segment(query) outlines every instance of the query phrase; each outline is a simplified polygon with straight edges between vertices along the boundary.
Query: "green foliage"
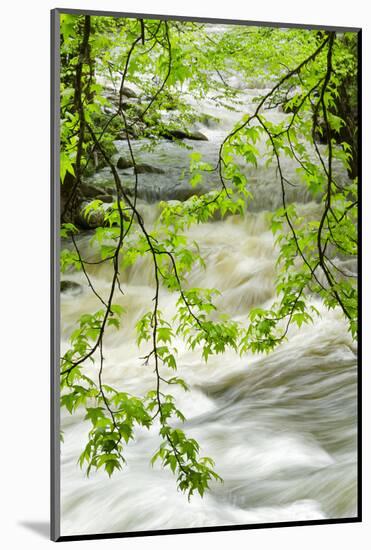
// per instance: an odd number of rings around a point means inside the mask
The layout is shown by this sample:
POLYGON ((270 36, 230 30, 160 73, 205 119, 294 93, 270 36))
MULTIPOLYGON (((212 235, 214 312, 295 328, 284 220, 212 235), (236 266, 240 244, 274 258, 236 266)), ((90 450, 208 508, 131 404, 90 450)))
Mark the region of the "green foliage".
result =
POLYGON ((199 457, 199 444, 193 439, 187 438, 182 430, 172 428, 164 424, 159 433, 165 440, 152 458, 151 463, 154 464, 157 460, 161 459, 163 467, 168 466, 177 477, 178 488, 183 492, 188 493, 188 500, 197 491, 201 497, 208 488, 211 480, 223 481, 219 475, 212 469, 215 465, 213 460, 208 457, 199 457))
POLYGON ((141 399, 116 390, 106 385, 102 385, 95 399, 95 407, 86 407, 86 414, 85 419, 91 423, 92 427, 89 433, 89 440, 79 459, 79 463, 82 468, 86 462, 88 475, 93 467, 97 469, 103 467, 109 476, 117 469, 121 469, 125 459, 122 454, 124 445, 134 438, 134 429, 136 425, 149 428, 151 424, 151 418, 141 399))

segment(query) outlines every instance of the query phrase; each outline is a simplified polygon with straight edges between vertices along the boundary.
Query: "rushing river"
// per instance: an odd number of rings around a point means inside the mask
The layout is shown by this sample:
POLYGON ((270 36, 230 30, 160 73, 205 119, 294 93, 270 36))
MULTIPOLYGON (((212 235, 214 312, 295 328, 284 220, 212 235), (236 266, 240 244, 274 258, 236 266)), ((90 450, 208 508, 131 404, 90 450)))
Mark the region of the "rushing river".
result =
MULTIPOLYGON (((317 298, 315 304, 322 314, 313 324, 290 328, 287 341, 267 356, 246 354, 242 358, 229 351, 220 356, 210 357, 206 365, 201 361, 199 350, 191 351, 177 340, 179 374, 192 389, 187 393, 176 387, 172 388, 178 405, 187 418, 183 429, 200 443, 202 455, 213 457, 224 484, 215 483, 203 499, 195 495, 188 503, 186 496, 176 491, 176 478, 157 464, 153 469, 148 462, 160 443, 156 428, 137 431, 136 438, 125 450, 127 465, 109 479, 104 472, 93 472, 88 479, 75 463, 86 441, 89 424, 83 421, 83 409, 72 416, 62 410, 62 426, 65 441, 62 445, 61 474, 62 535, 149 530, 350 517, 356 515, 356 409, 357 371, 356 350, 340 310, 328 312, 317 298)), ((222 293, 216 305, 235 319, 244 322, 251 307, 265 307, 274 301, 275 264, 277 252, 267 221, 267 213, 282 204, 274 168, 264 168, 263 163, 256 169, 248 169, 249 185, 255 198, 245 217, 233 217, 192 227, 187 234, 199 244, 207 270, 196 267, 189 276, 188 285, 219 289, 222 293)), ((104 382, 139 396, 155 386, 155 376, 150 366, 144 366, 135 342, 134 323, 151 308, 154 291, 151 258, 139 262, 120 276, 124 295, 118 294, 115 301, 127 309, 121 331, 108 331, 104 343, 104 382)), ((165 140, 153 151, 147 151, 142 142, 133 142, 135 155, 142 161, 163 168, 166 174, 144 174, 139 176, 140 208, 149 227, 157 219, 159 199, 185 198, 189 184, 179 178, 189 165, 189 150, 165 140)), ((202 153, 206 161, 215 162, 219 144, 243 112, 253 112, 253 98, 262 90, 245 89, 240 112, 231 112, 206 101, 200 108, 220 119, 197 127, 210 141, 185 142, 202 153)), ((65 277, 84 286, 79 296, 66 293, 62 294, 62 349, 67 348, 69 336, 81 314, 99 309, 100 305, 79 272, 65 277)), ((315 215, 318 205, 310 201, 306 191, 299 185, 288 189, 288 199, 297 203, 304 215, 315 215)), ((109 266, 101 265, 88 269, 93 283, 99 294, 107 295, 110 287, 109 266)), ((160 308, 166 318, 171 319, 175 312, 176 296, 161 289, 160 308)), ((108 172, 104 169, 91 180, 97 185, 107 185, 108 172)), ((295 182, 295 167, 288 159, 284 168, 295 182)), ((88 235, 79 241, 86 257, 89 253, 88 235)), ((133 183, 132 173, 120 171, 124 182, 133 183)), ((286 115, 270 110, 267 116, 278 120, 286 115)), ((118 142, 119 155, 127 152, 126 143, 118 142)), ((357 271, 353 263, 343 262, 344 268, 357 271)), ((215 184, 211 179, 206 183, 211 189, 215 184)))

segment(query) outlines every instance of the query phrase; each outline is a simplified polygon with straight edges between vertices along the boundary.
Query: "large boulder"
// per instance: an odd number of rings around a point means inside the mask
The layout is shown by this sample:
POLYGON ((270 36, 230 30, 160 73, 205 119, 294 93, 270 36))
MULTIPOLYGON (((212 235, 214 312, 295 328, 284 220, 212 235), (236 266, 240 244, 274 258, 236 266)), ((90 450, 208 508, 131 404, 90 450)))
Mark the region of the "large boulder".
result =
POLYGON ((104 113, 108 115, 112 115, 115 114, 116 110, 114 108, 110 107, 109 107, 106 105, 104 105, 103 110, 104 113))
POLYGON ((175 200, 180 202, 184 202, 193 196, 199 196, 208 191, 201 187, 197 188, 193 188, 189 186, 181 185, 168 191, 167 195, 166 200, 175 200))
POLYGON ((126 116, 130 123, 130 119, 141 119, 142 109, 136 100, 132 100, 125 97, 123 97, 121 104, 121 108, 126 112, 126 116))
POLYGON ((117 168, 122 169, 132 168, 134 164, 131 158, 120 156, 117 162, 117 168))
POLYGON ((88 230, 97 228, 106 225, 104 220, 105 216, 105 211, 103 207, 101 207, 96 210, 86 213, 85 209, 89 202, 86 201, 82 202, 79 210, 76 216, 75 223, 79 228, 88 230))
POLYGON ((152 173, 163 174, 166 172, 162 169, 145 163, 138 163, 134 168, 135 173, 137 174, 152 173))
POLYGON ((136 93, 130 88, 126 86, 125 85, 122 89, 122 94, 128 98, 136 98, 138 97, 136 93))
POLYGON ((180 140, 184 139, 197 140, 208 141, 208 138, 202 133, 198 131, 192 131, 177 129, 168 129, 163 132, 163 136, 167 139, 180 139, 180 140))
POLYGON ((117 195, 117 191, 115 186, 108 185, 104 185, 103 187, 102 185, 102 193, 107 194, 105 195, 110 195, 114 196, 117 195))
POLYGON ((128 130, 127 132, 126 129, 122 129, 117 132, 114 139, 126 141, 129 139, 136 139, 142 134, 144 127, 143 125, 138 124, 134 123, 129 125, 128 130))
POLYGON ((190 132, 188 136, 188 139, 195 140, 208 141, 208 139, 206 135, 199 131, 193 131, 195 132, 190 132))
POLYGON ((82 195, 87 199, 96 198, 97 196, 98 195, 102 193, 102 189, 99 187, 95 186, 91 184, 83 183, 79 188, 81 192, 82 195))
POLYGON ((83 286, 73 281, 67 280, 62 280, 60 283, 60 292, 62 293, 66 293, 70 294, 74 296, 81 294, 83 291, 83 286))
POLYGON ((96 196, 96 199, 100 200, 105 203, 110 203, 114 202, 114 199, 112 195, 106 194, 100 194, 96 196))

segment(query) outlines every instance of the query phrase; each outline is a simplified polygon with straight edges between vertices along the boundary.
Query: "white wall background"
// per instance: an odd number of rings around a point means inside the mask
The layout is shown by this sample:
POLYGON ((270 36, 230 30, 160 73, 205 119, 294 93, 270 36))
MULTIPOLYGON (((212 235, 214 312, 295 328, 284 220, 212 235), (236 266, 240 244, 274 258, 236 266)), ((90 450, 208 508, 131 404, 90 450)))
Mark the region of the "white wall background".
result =
POLYGON ((19 548, 33 549, 53 545, 48 539, 49 497, 49 120, 49 9, 56 7, 95 9, 252 20, 363 27, 364 87, 364 174, 363 183, 364 297, 364 422, 366 429, 364 440, 364 524, 359 524, 290 528, 222 533, 212 533, 68 543, 68 548, 93 548, 125 546, 127 550, 146 549, 176 549, 231 546, 281 550, 327 548, 364 550, 368 534, 371 539, 370 486, 370 441, 366 434, 370 432, 370 403, 366 402, 370 385, 369 362, 370 353, 369 336, 371 302, 368 282, 370 275, 367 250, 370 246, 371 188, 367 178, 370 174, 369 156, 370 146, 370 18, 365 0, 310 1, 268 0, 253 3, 234 0, 218 3, 213 0, 188 0, 180 4, 166 0, 136 0, 132 2, 85 0, 54 3, 49 0, 19 0, 15 3, 8 0, 1 7, 0 45, 1 65, 0 103, 1 177, 0 197, 1 275, 0 422, 0 542, 6 549, 19 548))

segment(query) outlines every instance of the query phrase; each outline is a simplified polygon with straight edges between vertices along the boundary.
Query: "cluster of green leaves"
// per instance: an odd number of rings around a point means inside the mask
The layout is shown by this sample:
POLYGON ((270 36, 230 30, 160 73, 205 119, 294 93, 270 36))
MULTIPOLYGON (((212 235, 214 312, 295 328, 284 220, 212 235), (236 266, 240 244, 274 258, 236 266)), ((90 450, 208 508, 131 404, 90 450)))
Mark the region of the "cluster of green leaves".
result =
POLYGON ((356 279, 353 274, 342 271, 336 264, 337 258, 350 258, 357 254, 357 179, 351 181, 339 180, 334 167, 335 162, 341 165, 344 171, 350 171, 354 146, 346 142, 338 143, 337 137, 345 123, 340 114, 341 99, 339 93, 344 75, 344 59, 352 58, 351 67, 353 74, 356 61, 343 39, 337 40, 330 35, 318 37, 317 54, 300 63, 297 69, 287 67, 287 76, 281 77, 282 83, 273 87, 266 96, 259 97, 256 111, 242 120, 225 141, 221 157, 227 152, 227 163, 224 172, 226 179, 230 179, 228 162, 232 162, 233 154, 243 157, 246 163, 256 166, 258 154, 255 144, 259 137, 266 140, 266 164, 275 163, 278 172, 283 205, 271 218, 272 232, 278 234, 276 241, 279 251, 276 289, 279 299, 270 310, 250 311, 250 323, 243 338, 244 350, 269 351, 286 336, 289 324, 294 321, 300 327, 302 323, 311 322, 314 310, 308 306, 304 296, 319 295, 328 308, 340 307, 348 321, 352 336, 356 338, 357 322, 357 300, 356 279), (322 205, 312 217, 303 217, 298 214, 293 204, 287 204, 285 188, 289 185, 304 185, 312 198, 322 205), (280 122, 273 122, 261 110, 272 102, 277 105, 284 96, 284 107, 291 115, 280 122), (284 173, 283 160, 286 156, 297 164, 297 182, 289 181, 284 173), (317 140, 320 135, 327 143, 325 151, 321 150, 317 140))
POLYGON ((229 318, 226 314, 220 314, 216 316, 217 309, 212 300, 214 296, 221 295, 217 289, 192 288, 184 291, 178 301, 176 319, 178 323, 177 333, 183 337, 190 349, 202 349, 202 356, 206 363, 209 356, 223 353, 229 348, 237 351, 239 331, 239 327, 237 323, 229 318))
POLYGON ((199 457, 199 445, 197 441, 191 438, 187 438, 182 430, 165 425, 160 429, 160 434, 165 440, 160 447, 151 460, 152 464, 161 459, 163 466, 169 466, 172 472, 177 474, 177 480, 179 489, 188 494, 188 500, 197 491, 201 497, 205 494, 205 490, 209 489, 209 484, 211 480, 222 481, 222 479, 213 469, 215 465, 214 461, 209 457, 199 457))
MULTIPOLYGON (((221 481, 220 476, 212 469, 215 465, 211 457, 200 457, 200 446, 194 439, 187 437, 183 430, 170 424, 175 420, 183 422, 186 420, 183 414, 176 406, 172 395, 156 391, 150 391, 147 395, 148 410, 158 410, 161 425, 159 433, 163 441, 151 460, 152 467, 160 458, 163 467, 168 467, 177 477, 177 485, 180 491, 187 493, 189 499, 197 491, 201 497, 208 488, 212 479, 221 481)), ((187 392, 188 388, 183 380, 176 377, 167 380, 168 384, 180 384, 187 392)))
POLYGON ((73 332, 70 337, 70 348, 66 351, 61 360, 61 371, 67 375, 63 377, 63 384, 69 387, 70 383, 78 379, 82 375, 83 363, 88 359, 94 362, 93 354, 97 349, 102 337, 105 326, 103 322, 110 326, 120 327, 120 318, 125 310, 118 304, 111 304, 109 310, 101 309, 93 313, 87 313, 82 315, 79 320, 78 326, 73 332))
POLYGON ((125 459, 122 453, 124 445, 134 438, 134 431, 135 425, 142 426, 149 428, 151 424, 151 418, 141 398, 135 397, 103 384, 94 407, 86 407, 86 413, 85 420, 91 421, 92 427, 89 433, 88 443, 80 456, 79 461, 81 467, 87 462, 87 475, 93 466, 97 469, 103 467, 110 477, 115 469, 121 469, 125 459))

